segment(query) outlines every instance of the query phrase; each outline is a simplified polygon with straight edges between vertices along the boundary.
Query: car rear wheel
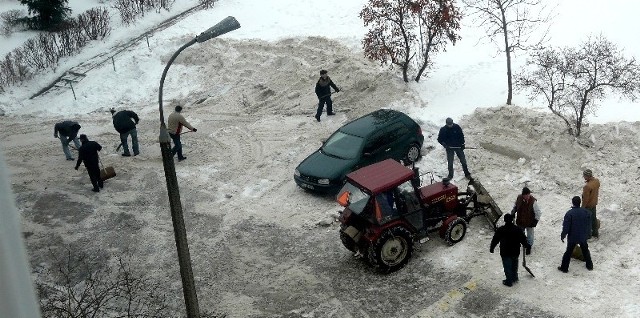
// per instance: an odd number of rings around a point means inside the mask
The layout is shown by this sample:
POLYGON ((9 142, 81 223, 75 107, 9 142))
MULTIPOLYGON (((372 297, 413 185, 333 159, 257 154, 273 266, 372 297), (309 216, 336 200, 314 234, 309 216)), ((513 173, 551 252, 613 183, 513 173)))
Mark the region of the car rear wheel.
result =
POLYGON ((445 240, 449 245, 453 245, 461 241, 464 237, 466 233, 467 225, 463 218, 457 218, 448 224, 447 230, 445 234, 445 240))
POLYGON ((419 159, 421 155, 420 151, 420 147, 417 143, 412 143, 409 147, 405 156, 405 159, 407 163, 411 163, 415 162, 419 159))
POLYGON ((398 226, 385 231, 379 237, 369 248, 368 255, 369 262, 379 271, 383 273, 387 273, 395 271, 406 265, 412 254, 413 242, 411 238, 411 233, 403 227, 398 226))

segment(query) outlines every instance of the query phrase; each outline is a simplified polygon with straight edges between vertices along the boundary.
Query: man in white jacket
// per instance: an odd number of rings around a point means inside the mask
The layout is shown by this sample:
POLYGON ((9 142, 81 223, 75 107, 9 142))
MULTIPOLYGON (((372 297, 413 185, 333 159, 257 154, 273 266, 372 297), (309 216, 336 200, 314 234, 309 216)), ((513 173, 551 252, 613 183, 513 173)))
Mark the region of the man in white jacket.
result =
POLYGON ((182 146, 180 138, 181 131, 183 126, 189 129, 194 132, 198 130, 188 123, 188 122, 181 113, 183 108, 180 106, 176 106, 174 112, 169 115, 168 120, 168 125, 167 129, 170 136, 174 143, 174 147, 172 149, 172 155, 178 154, 178 162, 186 159, 182 152, 182 146))

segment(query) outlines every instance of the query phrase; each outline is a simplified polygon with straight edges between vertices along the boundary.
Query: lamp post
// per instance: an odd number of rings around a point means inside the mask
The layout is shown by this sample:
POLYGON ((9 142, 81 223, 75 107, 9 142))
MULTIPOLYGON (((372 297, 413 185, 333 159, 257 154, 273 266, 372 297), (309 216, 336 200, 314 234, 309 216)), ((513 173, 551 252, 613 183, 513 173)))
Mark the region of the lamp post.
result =
POLYGON ((196 291, 194 282, 188 245, 179 190, 169 135, 168 135, 163 112, 163 101, 162 97, 164 81, 168 70, 171 64, 182 51, 188 47, 196 43, 201 43, 221 35, 240 28, 240 25, 234 17, 229 16, 214 26, 200 34, 177 50, 170 59, 165 67, 160 81, 159 92, 160 129, 159 140, 162 156, 165 175, 176 244, 184 295, 188 318, 199 318, 200 316, 196 291))

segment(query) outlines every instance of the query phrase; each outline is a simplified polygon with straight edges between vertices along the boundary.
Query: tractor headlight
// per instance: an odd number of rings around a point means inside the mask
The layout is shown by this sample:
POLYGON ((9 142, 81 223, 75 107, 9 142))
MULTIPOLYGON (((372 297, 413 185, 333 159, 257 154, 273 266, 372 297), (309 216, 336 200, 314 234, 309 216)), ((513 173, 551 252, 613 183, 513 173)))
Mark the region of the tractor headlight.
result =
POLYGON ((295 176, 300 177, 301 175, 298 169, 295 169, 294 174, 295 176))
POLYGON ((318 179, 318 184, 325 185, 329 185, 330 181, 329 183, 329 179, 325 178, 323 179, 318 179))

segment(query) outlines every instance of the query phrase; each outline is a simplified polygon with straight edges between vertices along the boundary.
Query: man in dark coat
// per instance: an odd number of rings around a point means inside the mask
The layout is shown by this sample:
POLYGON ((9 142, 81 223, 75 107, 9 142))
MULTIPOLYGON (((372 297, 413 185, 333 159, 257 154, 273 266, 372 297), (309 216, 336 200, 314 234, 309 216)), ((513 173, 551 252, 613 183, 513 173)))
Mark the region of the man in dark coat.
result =
POLYGON ((492 239, 490 247, 490 252, 493 253, 495 248, 498 243, 500 244, 500 253, 506 278, 503 282, 503 284, 510 287, 511 286, 518 281, 518 260, 520 252, 520 246, 529 247, 526 237, 520 228, 519 228, 513 224, 514 215, 508 214, 504 214, 504 220, 505 224, 497 229, 492 239))
POLYGON ((564 242, 565 237, 568 237, 566 250, 562 258, 562 263, 557 269, 567 274, 571 256, 576 245, 580 245, 581 250, 588 270, 593 270, 593 265, 588 245, 587 240, 591 232, 591 213, 586 209, 581 207, 581 198, 575 195, 572 199, 572 208, 564 215, 563 228, 561 235, 561 241, 564 242))
POLYGON ((521 195, 518 195, 511 213, 512 215, 516 215, 516 225, 524 231, 526 231, 526 236, 530 247, 526 249, 526 254, 529 255, 534 242, 534 229, 537 225, 541 215, 541 212, 537 203, 537 199, 531 195, 531 191, 527 186, 522 189, 521 195))
POLYGON ((113 119, 113 123, 114 127, 119 134, 124 152, 123 152, 122 156, 131 156, 128 146, 128 136, 131 135, 132 143, 132 147, 134 156, 139 155, 139 146, 138 142, 136 126, 139 122, 139 118, 137 114, 133 111, 125 110, 117 112, 112 107, 111 112, 113 119))
POLYGON ((471 180, 471 176, 467 166, 466 158, 464 153, 465 143, 464 135, 461 127, 453 122, 452 118, 447 118, 445 126, 441 127, 437 140, 446 150, 448 166, 448 177, 446 178, 452 179, 454 174, 453 165, 454 153, 456 154, 462 166, 466 178, 471 180))
POLYGON ((103 182, 100 177, 99 158, 98 152, 102 149, 101 145, 94 141, 89 141, 86 135, 82 134, 80 138, 82 145, 79 149, 79 153, 77 162, 75 168, 77 171, 82 161, 88 172, 93 187, 92 191, 99 192, 101 187, 103 189, 103 182))
POLYGON ((59 138, 62 144, 62 148, 67 160, 74 160, 69 149, 69 142, 73 141, 77 150, 81 147, 77 137, 78 132, 81 127, 77 122, 73 121, 61 121, 63 122, 56 123, 54 127, 54 138, 59 138))
POLYGON ((320 121, 320 117, 323 111, 324 105, 326 102, 327 108, 327 115, 333 115, 335 114, 332 109, 331 91, 330 88, 332 87, 336 93, 340 91, 338 87, 333 83, 326 70, 320 70, 320 78, 316 84, 315 88, 315 92, 317 96, 319 101, 317 111, 315 117, 318 122, 320 121))

